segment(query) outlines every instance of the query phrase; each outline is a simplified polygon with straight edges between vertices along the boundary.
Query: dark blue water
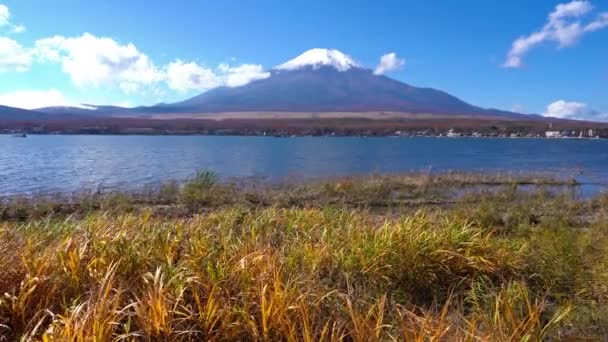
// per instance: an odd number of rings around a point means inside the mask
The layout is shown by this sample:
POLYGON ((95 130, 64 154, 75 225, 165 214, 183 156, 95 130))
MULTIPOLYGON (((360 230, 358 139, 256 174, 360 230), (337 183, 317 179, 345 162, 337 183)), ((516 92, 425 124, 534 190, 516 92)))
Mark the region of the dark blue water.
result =
POLYGON ((273 180, 279 180, 291 177, 304 177, 311 178, 374 172, 388 173, 431 169, 435 171, 448 170, 525 172, 546 172, 565 177, 574 177, 586 183, 603 184, 608 180, 608 140, 437 138, 415 138, 301 137, 295 138, 184 136, 30 136, 24 139, 0 135, 0 195, 39 192, 66 192, 103 187, 139 188, 145 185, 171 179, 182 180, 202 169, 214 171, 223 177, 261 177, 273 180))

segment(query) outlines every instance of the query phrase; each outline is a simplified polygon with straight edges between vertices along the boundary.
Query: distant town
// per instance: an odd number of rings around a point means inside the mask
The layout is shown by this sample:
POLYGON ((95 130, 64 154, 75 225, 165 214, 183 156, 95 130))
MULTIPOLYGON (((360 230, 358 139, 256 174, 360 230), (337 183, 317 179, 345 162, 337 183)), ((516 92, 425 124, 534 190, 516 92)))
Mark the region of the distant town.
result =
MULTIPOLYGON (((481 133, 476 131, 469 134, 467 133, 461 133, 451 129, 445 134, 446 137, 464 137, 468 136, 473 137, 490 137, 513 138, 525 137, 528 138, 578 138, 599 139, 601 138, 596 130, 592 129, 582 130, 566 130, 562 131, 554 130, 548 130, 543 133, 545 134, 537 133, 530 133, 524 134, 515 132, 511 133, 487 134, 481 133)), ((444 136, 441 132, 438 136, 444 136)), ((401 132, 395 132, 400 135, 401 135, 401 132)))

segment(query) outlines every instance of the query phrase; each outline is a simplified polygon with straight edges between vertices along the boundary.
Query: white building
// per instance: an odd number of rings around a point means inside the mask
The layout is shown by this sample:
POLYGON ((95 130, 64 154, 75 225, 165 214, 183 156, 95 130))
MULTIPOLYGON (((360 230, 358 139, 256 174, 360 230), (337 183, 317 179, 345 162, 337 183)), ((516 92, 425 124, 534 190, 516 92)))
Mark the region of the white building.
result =
POLYGON ((545 134, 546 137, 549 138, 558 138, 562 136, 560 132, 558 131, 546 131, 545 134))
POLYGON ((461 135, 461 133, 458 133, 453 130, 455 129, 450 129, 447 134, 447 137, 460 137, 461 135))

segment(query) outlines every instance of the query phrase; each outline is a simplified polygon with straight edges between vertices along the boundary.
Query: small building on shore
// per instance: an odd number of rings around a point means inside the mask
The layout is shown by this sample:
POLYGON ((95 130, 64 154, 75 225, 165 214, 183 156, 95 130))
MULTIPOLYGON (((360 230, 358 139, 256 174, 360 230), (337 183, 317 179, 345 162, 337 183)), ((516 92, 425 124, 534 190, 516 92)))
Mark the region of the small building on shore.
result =
POLYGON ((546 137, 549 138, 558 138, 562 136, 562 134, 558 131, 546 131, 545 134, 546 137))
POLYGON ((447 137, 459 137, 463 134, 454 131, 454 129, 450 129, 447 134, 447 137))

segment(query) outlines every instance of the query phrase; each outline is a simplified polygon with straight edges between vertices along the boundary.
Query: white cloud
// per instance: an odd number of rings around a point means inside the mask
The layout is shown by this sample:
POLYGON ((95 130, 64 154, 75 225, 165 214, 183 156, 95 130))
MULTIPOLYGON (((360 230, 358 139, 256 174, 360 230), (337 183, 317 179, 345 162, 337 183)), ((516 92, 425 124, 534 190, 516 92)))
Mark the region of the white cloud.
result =
POLYGON ((396 53, 387 53, 380 57, 380 62, 374 70, 374 74, 379 75, 385 74, 385 73, 400 69, 405 65, 405 60, 397 57, 396 53))
POLYGON ((220 86, 221 82, 212 70, 201 66, 194 62, 186 63, 180 60, 176 60, 167 66, 167 81, 169 88, 180 91, 195 90, 203 91, 220 86))
POLYGON ((131 102, 127 101, 115 101, 117 102, 112 102, 108 105, 113 106, 114 106, 126 108, 133 108, 135 107, 131 102))
POLYGON ((200 91, 204 91, 221 86, 236 87, 244 85, 253 81, 269 77, 270 73, 264 71, 262 65, 244 64, 237 66, 230 66, 226 64, 221 64, 215 69, 207 68, 199 65, 195 62, 186 63, 180 60, 176 60, 167 66, 167 81, 169 88, 180 91, 196 90, 200 91))
POLYGON ((26 27, 24 25, 18 24, 20 25, 14 25, 12 31, 15 33, 21 33, 26 31, 26 27))
POLYGON ((35 44, 35 53, 40 61, 60 62, 62 66, 62 70, 69 75, 73 83, 79 87, 94 87, 117 84, 124 90, 129 91, 164 80, 164 72, 157 68, 148 56, 141 52, 131 43, 123 45, 110 38, 98 37, 88 33, 78 37, 70 37, 56 36, 38 40, 35 44))
POLYGON ((10 21, 9 22, 10 16, 10 12, 7 6, 3 4, 0 4, 0 27, 3 27, 9 25, 10 21))
POLYGON ((568 3, 558 4, 553 11, 549 16, 550 21, 555 22, 560 20, 566 17, 579 17, 586 14, 592 10, 592 6, 589 1, 583 0, 575 0, 568 3))
POLYGON ((225 85, 229 87, 236 87, 244 85, 256 80, 264 79, 270 77, 270 72, 266 72, 261 65, 248 64, 244 64, 237 66, 229 66, 225 64, 220 64, 218 68, 221 73, 222 73, 220 77, 222 78, 225 85))
POLYGON ((16 25, 12 24, 10 20, 10 16, 11 16, 9 8, 5 5, 4 4, 0 4, 0 28, 9 28, 12 33, 20 33, 25 31, 26 30, 25 26, 21 25, 16 25))
POLYGON ((596 20, 593 21, 585 26, 584 29, 585 32, 591 32, 599 30, 608 27, 608 12, 604 12, 599 15, 596 20))
POLYGON ((141 88, 139 84, 138 83, 128 82, 121 82, 119 85, 120 88, 123 92, 127 94, 131 94, 139 92, 140 88, 141 88))
POLYGON ((567 3, 558 4, 552 12, 548 15, 548 20, 541 30, 532 33, 526 36, 523 36, 514 41, 505 61, 503 66, 510 68, 517 68, 521 66, 523 56, 536 46, 544 42, 551 41, 557 43, 559 48, 564 48, 573 45, 580 37, 586 33, 599 30, 608 26, 608 12, 603 12, 598 15, 591 21, 584 23, 581 19, 592 11, 593 7, 589 1, 583 0, 575 0, 567 3))
POLYGON ((65 98, 63 94, 59 90, 53 89, 47 90, 21 90, 0 94, 0 105, 26 109, 35 109, 44 107, 61 106, 83 107, 80 105, 72 102, 65 98))
POLYGON ((585 103, 572 101, 558 100, 548 105, 543 115, 546 116, 567 119, 598 121, 608 121, 608 113, 602 113, 596 110, 592 109, 585 103))
POLYGON ((185 62, 181 60, 176 60, 163 67, 157 67, 149 57, 140 51, 132 44, 121 44, 110 38, 102 37, 96 37, 88 32, 78 37, 69 37, 57 36, 41 39, 35 42, 34 54, 39 62, 47 62, 60 63, 64 72, 69 75, 73 83, 78 87, 96 87, 110 85, 118 86, 126 94, 143 93, 145 89, 161 82, 166 82, 170 89, 181 91, 193 90, 204 91, 223 85, 232 87, 242 85, 258 79, 269 77, 270 73, 264 72, 261 65, 245 64, 238 66, 230 66, 222 64, 215 70, 201 66, 195 62, 185 62))
POLYGON ((548 116, 560 118, 571 118, 583 116, 589 113, 589 109, 585 103, 572 101, 558 100, 548 105, 543 115, 548 116))
POLYGON ((29 70, 32 62, 32 59, 29 51, 28 51, 16 41, 5 37, 0 37, 0 73, 10 71, 23 72, 29 70))

